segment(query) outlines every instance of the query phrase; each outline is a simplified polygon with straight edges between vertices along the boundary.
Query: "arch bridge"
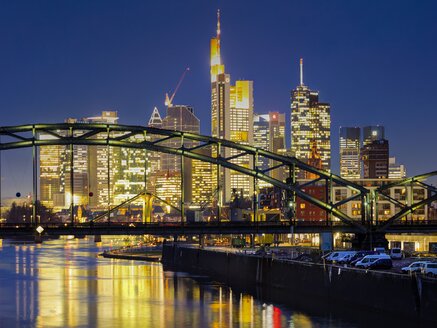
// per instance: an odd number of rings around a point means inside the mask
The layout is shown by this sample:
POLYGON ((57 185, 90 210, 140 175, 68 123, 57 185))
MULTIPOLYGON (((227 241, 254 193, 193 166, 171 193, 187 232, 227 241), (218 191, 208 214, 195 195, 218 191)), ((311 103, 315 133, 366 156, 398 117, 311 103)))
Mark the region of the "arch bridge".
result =
MULTIPOLYGON (((437 200, 436 188, 425 182, 427 178, 437 175, 437 171, 386 184, 372 190, 334 174, 311 166, 295 158, 282 155, 221 139, 191 133, 140 126, 111 124, 79 123, 63 123, 59 124, 35 124, 0 127, 0 153, 9 149, 32 148, 33 158, 33 217, 37 219, 36 206, 38 189, 38 148, 46 146, 62 145, 70 149, 70 180, 72 193, 74 196, 74 166, 73 147, 78 145, 91 146, 118 147, 144 150, 146 157, 147 151, 151 151, 175 155, 212 164, 218 173, 222 168, 235 171, 253 178, 254 190, 252 209, 254 213, 252 223, 223 222, 221 214, 222 201, 221 197, 223 185, 221 181, 220 173, 217 174, 217 222, 204 224, 189 225, 185 219, 184 170, 184 161, 181 161, 181 197, 179 209, 181 213, 181 219, 178 225, 172 225, 173 232, 196 233, 201 230, 213 233, 228 226, 230 231, 287 232, 291 227, 297 231, 338 231, 353 232, 358 234, 383 233, 393 231, 411 231, 415 229, 433 230, 437 225, 432 222, 425 221, 414 224, 406 224, 402 219, 419 209, 437 200), (259 180, 263 181, 283 190, 290 208, 286 212, 287 220, 278 224, 257 222, 259 208, 256 195, 259 180), (298 198, 321 209, 326 212, 326 220, 318 223, 301 221, 296 218, 296 202, 298 198), (419 201, 399 199, 390 192, 393 188, 411 188, 411 195, 417 186, 427 191, 419 201), (382 200, 394 204, 396 211, 391 217, 381 219, 378 215, 382 200), (359 217, 352 217, 344 210, 349 202, 359 202, 360 213, 359 217), (350 190, 350 196, 337 200, 332 193, 336 185, 350 190), (323 197, 316 197, 308 187, 317 185, 323 189, 323 197), (240 164, 236 159, 245 156, 251 158, 252 167, 240 164), (262 169, 256 165, 261 159, 273 164, 267 169, 262 169), (286 179, 279 178, 274 174, 275 170, 286 171, 286 179), (297 178, 303 175, 312 177, 304 181, 297 178)), ((163 229, 158 229, 144 219, 142 228, 129 226, 130 230, 160 234, 163 229)), ((70 212, 70 227, 81 228, 74 221, 74 197, 71 197, 70 212)), ((110 213, 120 205, 108 206, 107 220, 110 224, 110 213)), ((101 225, 95 220, 96 224, 86 228, 94 231, 101 225)), ((106 224, 106 233, 115 233, 117 227, 111 232, 106 224)), ((0 233, 5 233, 8 227, 2 226, 0 233)), ((148 178, 146 172, 144 176, 145 186, 148 178)), ((26 231, 23 226, 17 230, 26 231)), ((40 222, 33 222, 36 226, 40 222)))

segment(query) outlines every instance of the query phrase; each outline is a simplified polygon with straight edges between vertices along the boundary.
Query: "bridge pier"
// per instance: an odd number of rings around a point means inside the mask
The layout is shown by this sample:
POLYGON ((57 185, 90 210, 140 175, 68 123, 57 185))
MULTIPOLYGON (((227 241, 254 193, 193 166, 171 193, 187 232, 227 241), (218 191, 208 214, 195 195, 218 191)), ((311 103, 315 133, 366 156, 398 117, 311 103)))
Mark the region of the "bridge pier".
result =
POLYGON ((95 243, 100 242, 102 241, 101 235, 94 235, 94 242, 97 242, 95 243))
POLYGON ((254 234, 250 234, 250 247, 253 248, 255 247, 255 239, 254 234))
POLYGON ((355 249, 372 250, 376 247, 382 247, 388 250, 388 241, 385 236, 385 233, 381 232, 370 231, 366 233, 356 233, 354 238, 352 241, 352 247, 355 249))
POLYGON ((200 248, 204 248, 205 244, 205 239, 204 235, 200 234, 199 235, 199 246, 200 248))
POLYGON ((35 240, 34 238, 35 243, 42 243, 42 238, 41 234, 37 233, 39 234, 35 234, 35 240))

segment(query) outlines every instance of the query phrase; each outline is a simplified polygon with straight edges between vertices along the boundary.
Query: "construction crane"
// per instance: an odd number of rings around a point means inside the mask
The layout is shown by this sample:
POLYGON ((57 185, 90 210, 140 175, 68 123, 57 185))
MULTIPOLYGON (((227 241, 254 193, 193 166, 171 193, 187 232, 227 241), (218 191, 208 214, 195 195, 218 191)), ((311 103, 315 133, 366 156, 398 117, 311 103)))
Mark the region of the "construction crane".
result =
POLYGON ((188 66, 184 71, 180 78, 174 91, 171 96, 170 98, 168 94, 169 93, 166 93, 165 100, 165 106, 170 107, 173 105, 172 102, 185 76, 190 69, 188 66))

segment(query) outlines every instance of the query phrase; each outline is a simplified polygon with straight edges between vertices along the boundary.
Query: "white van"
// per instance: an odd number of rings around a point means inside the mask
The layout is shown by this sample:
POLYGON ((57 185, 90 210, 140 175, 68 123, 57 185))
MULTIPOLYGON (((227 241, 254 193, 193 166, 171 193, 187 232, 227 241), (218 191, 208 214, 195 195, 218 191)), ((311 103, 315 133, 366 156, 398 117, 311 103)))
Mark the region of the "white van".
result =
POLYGON ((391 249, 390 250, 390 257, 393 259, 402 259, 403 255, 401 248, 393 248, 391 249))
POLYGON ((429 263, 425 263, 422 268, 422 273, 425 275, 432 277, 437 277, 437 262, 427 262, 429 263))
POLYGON ((367 268, 371 266, 374 262, 380 259, 389 259, 391 260, 390 256, 386 254, 378 254, 376 255, 368 255, 356 263, 355 267, 360 268, 367 268))
POLYGON ((324 259, 328 262, 336 262, 345 255, 352 252, 348 251, 334 251, 327 255, 324 259))
POLYGON ((353 256, 358 252, 354 251, 345 251, 347 252, 342 252, 337 258, 335 261, 336 263, 341 264, 349 263, 349 262, 353 256))

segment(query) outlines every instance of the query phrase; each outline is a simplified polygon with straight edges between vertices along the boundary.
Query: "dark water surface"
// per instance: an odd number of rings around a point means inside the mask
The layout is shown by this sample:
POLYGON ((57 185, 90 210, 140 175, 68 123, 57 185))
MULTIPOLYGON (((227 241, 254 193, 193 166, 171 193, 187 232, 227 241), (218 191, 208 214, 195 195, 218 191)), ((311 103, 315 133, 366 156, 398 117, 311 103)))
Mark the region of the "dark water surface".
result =
POLYGON ((108 238, 97 244, 90 239, 63 239, 45 242, 41 244, 12 244, 4 239, 0 247, 0 327, 259 327, 359 327, 356 323, 326 315, 312 315, 284 306, 263 301, 219 283, 211 282, 207 277, 197 277, 184 273, 176 273, 162 270, 162 264, 100 258, 97 254, 114 245, 115 241, 108 238))

